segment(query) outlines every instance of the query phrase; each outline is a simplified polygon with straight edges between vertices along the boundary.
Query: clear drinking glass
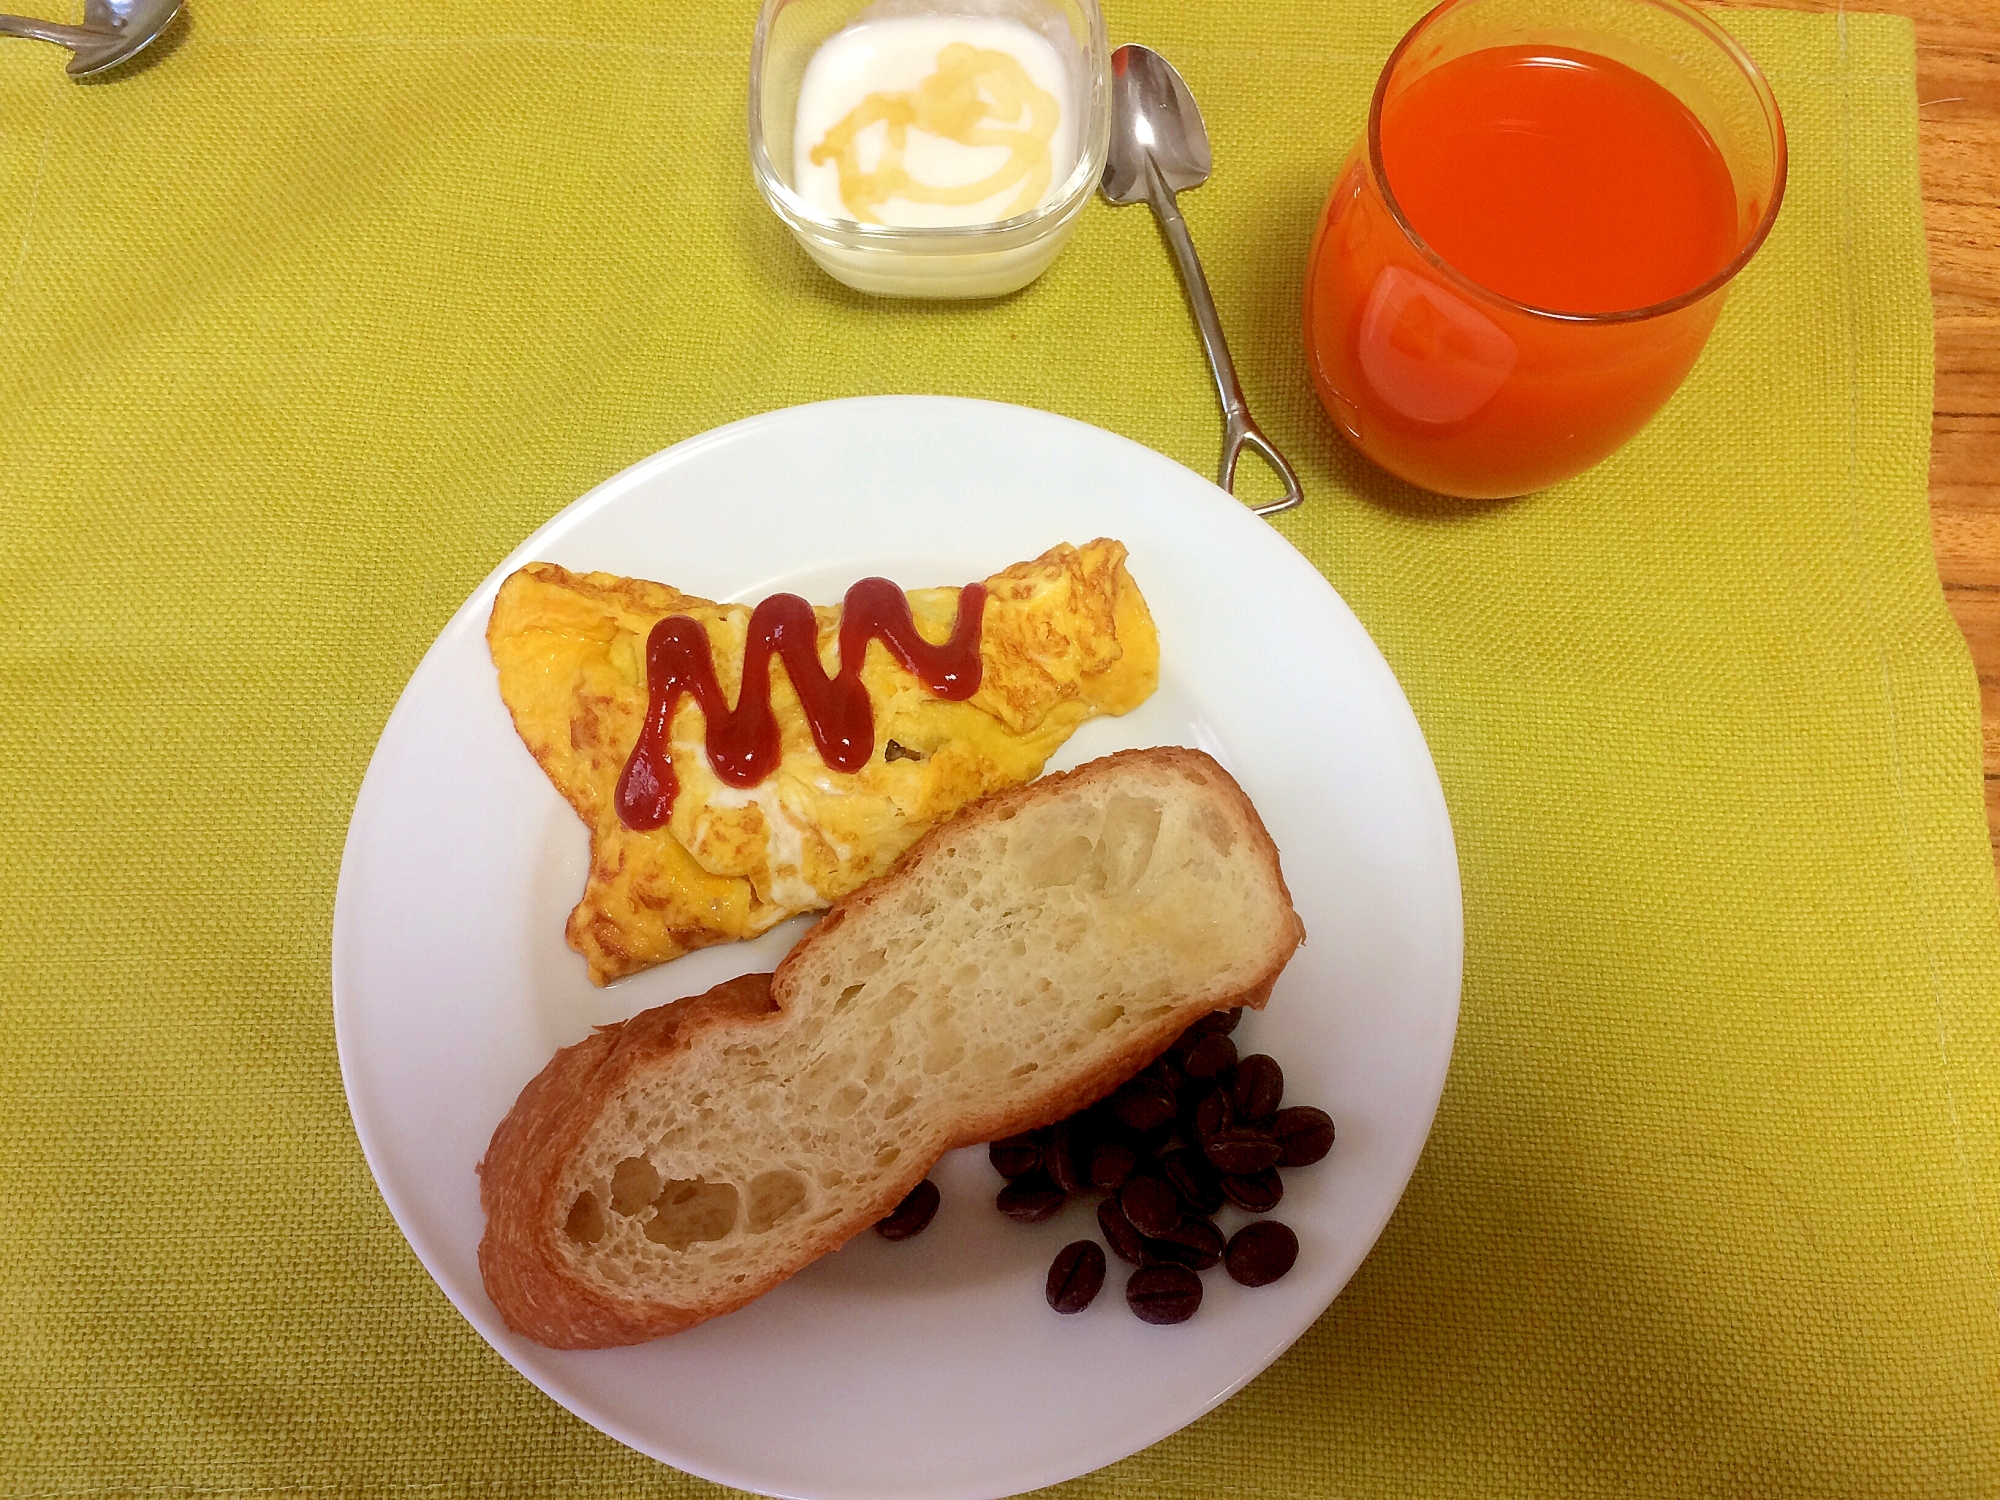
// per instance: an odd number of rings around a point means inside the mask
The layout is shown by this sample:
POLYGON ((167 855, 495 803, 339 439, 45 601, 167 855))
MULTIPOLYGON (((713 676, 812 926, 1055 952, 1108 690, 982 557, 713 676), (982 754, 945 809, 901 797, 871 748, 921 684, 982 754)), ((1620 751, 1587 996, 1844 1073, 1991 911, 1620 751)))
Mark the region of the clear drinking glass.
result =
POLYGON ((1311 245, 1304 299, 1305 337, 1316 394, 1345 437, 1377 464, 1414 485, 1466 498, 1520 495, 1575 476, 1632 438, 1680 384, 1704 346, 1733 279, 1759 248, 1777 216, 1786 177, 1786 141, 1779 110, 1760 71, 1727 32, 1679 0, 1447 0, 1417 24, 1391 54, 1376 84, 1367 129, 1338 174, 1311 245), (1727 165, 1737 204, 1736 252, 1712 277, 1684 293, 1653 305, 1587 314, 1527 305, 1481 285, 1442 258, 1406 219, 1383 161, 1382 124, 1385 105, 1426 74, 1469 52, 1522 45, 1566 47, 1621 63, 1664 87, 1702 123, 1727 165))
POLYGON ((753 44, 749 98, 749 144, 753 176, 762 195, 812 258, 833 277, 861 291, 893 296, 951 298, 996 296, 1016 290, 1041 274, 1062 247, 1103 173, 1109 142, 1108 42, 1097 0, 763 0, 753 44), (794 117, 805 67, 827 38, 858 20, 935 15, 1009 19, 1021 22, 1054 44, 1067 63, 1071 95, 1061 103, 1077 122, 1078 160, 1046 201, 1030 212, 993 223, 934 228, 867 225, 827 215, 793 190, 794 117))

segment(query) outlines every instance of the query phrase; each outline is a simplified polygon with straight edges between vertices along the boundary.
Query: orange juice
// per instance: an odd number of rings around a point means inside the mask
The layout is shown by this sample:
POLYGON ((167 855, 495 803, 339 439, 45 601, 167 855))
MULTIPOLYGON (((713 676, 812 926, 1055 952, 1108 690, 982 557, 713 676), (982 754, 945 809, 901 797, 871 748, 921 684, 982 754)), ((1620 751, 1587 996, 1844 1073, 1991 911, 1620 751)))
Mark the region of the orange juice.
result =
POLYGON ((1630 66, 1574 46, 1515 43, 1469 50, 1402 79, 1392 58, 1365 139, 1343 167, 1314 236, 1305 291, 1305 333, 1320 400, 1351 440, 1384 468, 1423 487, 1476 498, 1522 494, 1579 473, 1629 439, 1678 386, 1707 340, 1729 274, 1768 223, 1767 198, 1743 202, 1724 154, 1696 113, 1659 82, 1630 66))
POLYGON ((1519 303, 1573 313, 1602 313, 1649 306, 1691 291, 1724 267, 1737 247, 1737 203, 1727 165, 1702 122, 1661 85, 1623 64, 1566 47, 1517 45, 1480 50, 1445 63, 1384 104, 1381 126, 1383 158, 1391 190, 1413 228, 1445 261, 1475 282, 1519 303))

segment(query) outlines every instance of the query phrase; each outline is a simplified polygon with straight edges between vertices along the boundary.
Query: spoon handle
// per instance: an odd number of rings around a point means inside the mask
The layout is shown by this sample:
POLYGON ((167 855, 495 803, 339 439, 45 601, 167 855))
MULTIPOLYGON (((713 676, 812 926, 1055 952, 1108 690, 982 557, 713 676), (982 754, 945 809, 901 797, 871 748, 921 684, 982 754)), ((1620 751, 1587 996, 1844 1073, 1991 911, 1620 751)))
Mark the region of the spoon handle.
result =
POLYGON ((0 35, 47 41, 76 51, 83 48, 99 46, 111 39, 103 33, 80 27, 14 15, 0 14, 0 35))
POLYGON ((1226 426, 1219 484, 1233 495, 1233 482, 1240 454, 1247 445, 1263 456, 1284 482, 1285 494, 1279 499, 1251 507, 1257 515, 1272 515, 1298 506, 1304 498, 1300 482, 1289 464, 1253 421, 1231 358, 1210 289, 1173 191, 1162 180, 1156 166, 1148 161, 1148 199, 1175 262, 1192 309, 1218 392, 1226 426))

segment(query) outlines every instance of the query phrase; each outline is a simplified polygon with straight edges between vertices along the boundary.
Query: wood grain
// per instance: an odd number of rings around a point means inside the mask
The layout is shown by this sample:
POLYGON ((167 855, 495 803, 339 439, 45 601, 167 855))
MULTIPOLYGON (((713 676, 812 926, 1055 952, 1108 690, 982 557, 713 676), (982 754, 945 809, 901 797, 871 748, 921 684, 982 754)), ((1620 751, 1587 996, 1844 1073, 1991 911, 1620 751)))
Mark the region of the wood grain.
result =
POLYGON ((1996 863, 2000 868, 2000 4, 1995 0, 1880 0, 1857 8, 1821 0, 1721 0, 1821 12, 1861 9, 1907 15, 1916 31, 1921 168, 1935 317, 1936 367, 1930 493, 1934 547, 1946 601, 1970 645, 1980 685, 1987 823, 1996 863))

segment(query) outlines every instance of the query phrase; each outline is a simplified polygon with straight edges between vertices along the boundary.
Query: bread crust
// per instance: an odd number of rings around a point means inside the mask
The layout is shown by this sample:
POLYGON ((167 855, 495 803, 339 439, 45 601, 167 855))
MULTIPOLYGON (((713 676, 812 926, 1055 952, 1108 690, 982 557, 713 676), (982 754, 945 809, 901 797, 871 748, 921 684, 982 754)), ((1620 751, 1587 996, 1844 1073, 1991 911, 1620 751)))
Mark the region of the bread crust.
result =
POLYGON ((668 1065, 700 1035, 722 1027, 748 1031, 779 1018, 770 990, 771 974, 741 975, 695 997, 648 1009, 623 1022, 599 1028, 582 1041, 561 1050, 526 1087, 496 1130, 478 1169, 487 1224, 477 1255, 488 1294, 512 1330, 553 1348, 588 1348, 630 1344, 673 1333, 726 1309, 707 1311, 612 1297, 568 1271, 561 1243, 564 1209, 555 1199, 564 1171, 602 1110, 637 1073, 668 1065))
POLYGON ((553 1348, 587 1348, 631 1344, 670 1334, 746 1304, 877 1222, 929 1173, 943 1152, 1054 1123, 1103 1098, 1161 1054, 1200 1014, 1242 1006, 1261 1009, 1304 934, 1283 881, 1275 847, 1249 799, 1220 766, 1202 752, 1168 747, 1124 752, 990 796, 925 835, 884 874, 840 900, 771 975, 743 975, 696 997, 652 1008, 560 1051, 526 1088, 496 1131, 479 1171, 487 1225, 478 1256, 488 1294, 510 1329, 553 1348), (1243 990, 1173 1010, 1096 1067, 1013 1097, 1002 1107, 964 1114, 936 1150, 910 1152, 792 1257, 703 1304, 684 1306, 640 1296, 618 1299, 573 1273, 563 1246, 565 1205, 557 1199, 564 1175, 604 1108, 639 1074, 672 1067, 697 1037, 725 1028, 746 1034, 781 1021, 813 964, 837 955, 843 929, 920 874, 928 851, 953 835, 1014 816, 1025 803, 1096 781, 1120 777, 1133 759, 1199 782, 1229 802, 1282 893, 1290 920, 1289 940, 1274 945, 1266 968, 1243 990))

